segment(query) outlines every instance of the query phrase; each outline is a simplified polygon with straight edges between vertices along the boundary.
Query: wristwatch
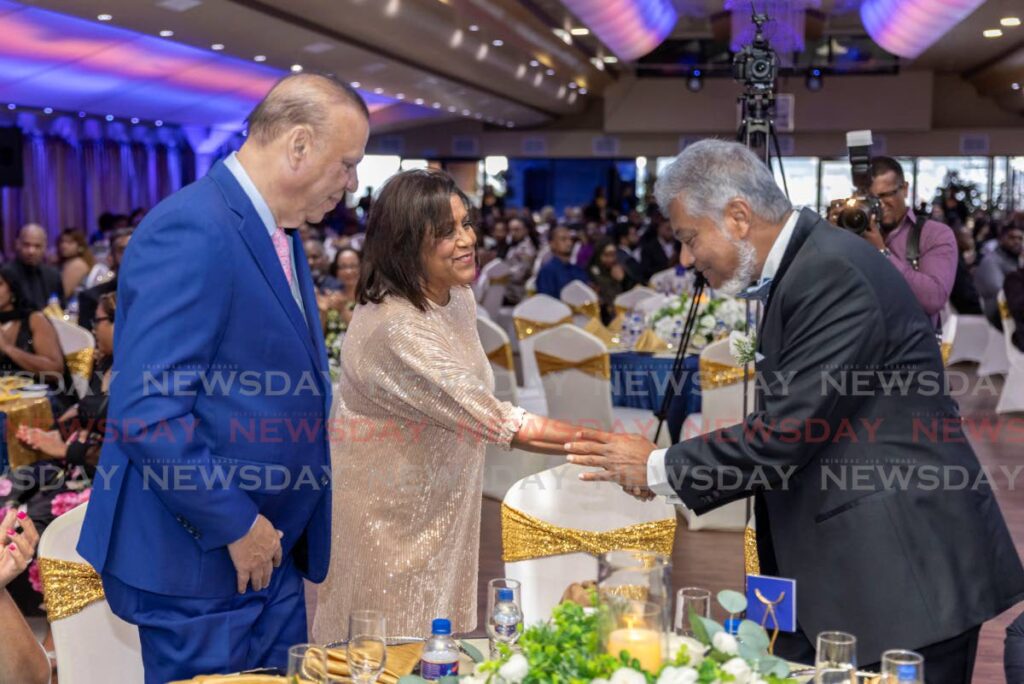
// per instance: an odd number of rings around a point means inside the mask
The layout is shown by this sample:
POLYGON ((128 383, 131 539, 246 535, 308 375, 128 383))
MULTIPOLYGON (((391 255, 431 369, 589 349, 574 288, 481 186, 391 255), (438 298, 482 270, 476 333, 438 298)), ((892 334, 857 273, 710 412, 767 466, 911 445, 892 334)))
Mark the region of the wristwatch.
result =
POLYGON ((879 250, 882 255, 886 257, 890 257, 891 255, 891 251, 887 248, 882 248, 879 250))

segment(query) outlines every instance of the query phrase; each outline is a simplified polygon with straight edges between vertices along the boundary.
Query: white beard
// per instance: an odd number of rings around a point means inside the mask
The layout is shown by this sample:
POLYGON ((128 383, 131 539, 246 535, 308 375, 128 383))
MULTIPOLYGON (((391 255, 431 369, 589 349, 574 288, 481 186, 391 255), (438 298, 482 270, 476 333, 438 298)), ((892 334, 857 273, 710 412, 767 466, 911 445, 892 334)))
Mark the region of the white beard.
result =
POLYGON ((753 280, 757 257, 755 248, 748 242, 734 239, 726 233, 729 240, 737 250, 739 263, 733 276, 715 289, 719 293, 729 296, 735 296, 749 286, 753 280))

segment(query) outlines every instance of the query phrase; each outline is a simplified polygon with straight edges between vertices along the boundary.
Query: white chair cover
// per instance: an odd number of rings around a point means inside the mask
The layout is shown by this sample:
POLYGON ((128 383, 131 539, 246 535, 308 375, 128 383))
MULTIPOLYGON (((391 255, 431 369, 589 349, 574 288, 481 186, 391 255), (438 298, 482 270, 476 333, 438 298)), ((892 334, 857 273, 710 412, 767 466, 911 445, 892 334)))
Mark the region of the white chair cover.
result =
POLYGON ((1006 375, 1009 370, 1009 361, 1003 333, 990 325, 986 321, 987 341, 983 355, 977 369, 977 376, 984 377, 995 375, 1006 375))
MULTIPOLYGON (((743 421, 743 381, 719 387, 702 388, 702 407, 699 426, 691 424, 689 429, 699 428, 702 435, 743 421)), ((747 520, 745 499, 731 503, 699 516, 684 508, 683 511, 690 529, 741 530, 745 527, 747 520)), ((729 351, 728 340, 724 339, 709 344, 701 353, 701 360, 731 366, 737 366, 735 360, 729 351)), ((748 389, 747 410, 754 411, 755 384, 752 379, 747 383, 748 389)))
POLYGON ((985 350, 988 342, 990 325, 984 316, 959 314, 947 305, 947 311, 943 318, 943 341, 952 345, 947 365, 964 362, 980 363, 984 358, 985 350))
POLYGON ((628 310, 634 309, 638 304, 644 300, 659 295, 656 291, 650 288, 643 286, 637 286, 619 295, 615 299, 615 306, 618 308, 624 308, 628 310))
MULTIPOLYGON (((108 684, 112 682, 142 682, 144 678, 140 644, 137 627, 123 621, 112 613, 106 601, 96 601, 76 614, 51 623, 61 684, 108 684)), ((82 563, 87 562, 77 554, 76 548, 88 503, 84 504, 60 516, 49 525, 41 537, 38 549, 39 557, 82 563)))
MULTIPOLYGON (((595 532, 604 532, 627 526, 672 518, 675 514, 672 506, 662 502, 641 502, 624 493, 617 484, 581 482, 577 476, 588 469, 570 464, 564 464, 518 481, 506 494, 504 504, 552 525, 595 532)), ((583 552, 505 563, 505 576, 521 582, 524 620, 527 625, 549 618, 552 609, 558 604, 565 589, 573 582, 597 579, 597 559, 583 552)))
MULTIPOLYGON (((1009 367, 996 409, 997 414, 1024 412, 1024 352, 1017 348, 1012 339, 1016 327, 1016 323, 1012 316, 1004 316, 1002 320, 1006 354, 1007 354, 1009 367)), ((1006 301, 1004 293, 1000 291, 998 295, 998 299, 1001 311, 1006 311, 1006 301)))
MULTIPOLYGON (((539 294, 527 298, 513 308, 513 319, 524 319, 544 323, 555 323, 571 316, 572 311, 565 303, 547 295, 539 294)), ((542 385, 533 354, 533 346, 535 335, 519 341, 519 349, 521 360, 523 376, 523 386, 528 389, 540 390, 542 385)))
MULTIPOLYGON (((560 300, 571 307, 578 307, 593 302, 599 304, 599 297, 596 291, 587 284, 577 280, 573 280, 560 291, 560 300)), ((580 314, 574 314, 573 321, 577 326, 584 327, 590 321, 590 317, 580 314)))
POLYGON ((647 318, 651 316, 663 307, 671 302, 675 298, 671 296, 660 294, 656 294, 641 300, 635 305, 634 310, 642 314, 647 318))
POLYGON ((502 259, 495 259, 484 266, 480 274, 478 284, 480 288, 479 297, 480 307, 488 312, 492 320, 497 317, 505 295, 507 284, 505 280, 511 271, 509 267, 502 259))
MULTIPOLYGON (((503 329, 491 320, 482 316, 480 311, 477 317, 477 329, 481 344, 486 354, 490 355, 503 346, 510 344, 509 338, 503 329)), ((490 365, 494 374, 495 382, 494 394, 498 399, 516 404, 518 403, 517 389, 514 368, 510 369, 492 360, 490 365)))
MULTIPOLYGON (((94 349, 96 344, 92 333, 78 325, 54 316, 48 316, 56 331, 61 351, 64 356, 86 349, 94 349)), ((77 373, 72 373, 72 379, 76 392, 80 398, 87 395, 90 377, 77 373)))
POLYGON ((676 295, 680 293, 691 289, 693 281, 693 270, 687 270, 685 274, 681 276, 677 275, 675 266, 669 268, 654 274, 649 281, 649 287, 663 294, 671 294, 676 295))

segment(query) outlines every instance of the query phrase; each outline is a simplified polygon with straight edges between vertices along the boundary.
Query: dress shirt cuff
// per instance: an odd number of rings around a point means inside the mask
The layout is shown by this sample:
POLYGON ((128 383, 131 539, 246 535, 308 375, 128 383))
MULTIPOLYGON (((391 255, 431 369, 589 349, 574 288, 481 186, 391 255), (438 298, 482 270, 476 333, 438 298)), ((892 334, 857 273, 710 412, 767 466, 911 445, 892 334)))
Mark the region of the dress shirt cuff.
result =
POLYGON ((665 460, 668 449, 659 449, 651 452, 648 458, 647 467, 647 485, 650 490, 658 495, 665 496, 669 503, 682 503, 671 486, 670 486, 665 465, 665 460))

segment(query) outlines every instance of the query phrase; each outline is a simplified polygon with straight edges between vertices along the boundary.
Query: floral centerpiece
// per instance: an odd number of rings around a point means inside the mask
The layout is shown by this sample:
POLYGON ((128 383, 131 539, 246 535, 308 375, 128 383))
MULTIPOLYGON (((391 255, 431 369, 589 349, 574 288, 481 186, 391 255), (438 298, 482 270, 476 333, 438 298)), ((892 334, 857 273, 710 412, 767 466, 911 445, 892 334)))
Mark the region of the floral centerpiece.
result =
MULTIPOLYGON (((551 620, 525 629, 518 642, 519 652, 513 652, 507 645, 499 644, 499 658, 478 663, 474 673, 457 680, 461 684, 794 684, 796 680, 788 678, 789 668, 783 660, 767 653, 769 639, 764 628, 746 619, 740 623, 737 637, 727 633, 721 625, 703 617, 691 616, 698 639, 671 635, 670 659, 656 672, 642 670, 638 660, 625 651, 618 654, 603 653, 601 642, 602 621, 607 617, 602 609, 590 610, 567 600, 554 609, 551 620)), ((719 600, 731 614, 746 609, 746 599, 736 592, 721 592, 719 600)), ((411 684, 425 681, 412 675, 401 678, 399 684, 411 684)))
MULTIPOLYGON (((689 346, 695 350, 700 350, 710 343, 728 336, 731 331, 746 331, 748 327, 746 305, 744 301, 728 297, 710 297, 706 294, 701 296, 698 303, 697 318, 689 346)), ((651 315, 647 325, 663 340, 674 342, 681 333, 693 303, 692 295, 684 292, 674 298, 651 315)))

